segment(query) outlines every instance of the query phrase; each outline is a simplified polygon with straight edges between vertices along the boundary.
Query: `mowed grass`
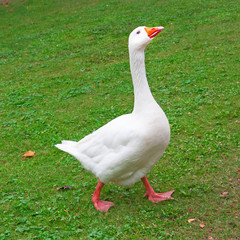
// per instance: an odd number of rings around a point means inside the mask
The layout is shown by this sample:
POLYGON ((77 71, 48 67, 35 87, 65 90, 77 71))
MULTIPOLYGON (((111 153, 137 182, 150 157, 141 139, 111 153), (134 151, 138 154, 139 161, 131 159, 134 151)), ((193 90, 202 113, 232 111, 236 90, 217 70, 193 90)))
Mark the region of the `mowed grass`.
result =
POLYGON ((211 1, 207 0, 195 1, 180 0, 144 1, 61 1, 19 1, 13 0, 8 3, 8 7, 0 5, 0 51, 1 60, 0 83, 0 108, 1 130, 0 153, 1 168, 0 189, 0 239, 239 239, 239 148, 239 49, 239 1, 211 1), (106 185, 102 192, 102 199, 113 201, 116 205, 107 213, 96 212, 91 202, 91 196, 98 180, 85 170, 76 159, 55 148, 54 145, 63 139, 78 140, 119 115, 131 112, 133 105, 133 89, 130 75, 127 44, 129 33, 135 28, 142 25, 151 26, 163 25, 166 29, 146 48, 146 66, 148 81, 155 98, 168 116, 171 126, 171 142, 163 157, 147 176, 156 191, 166 191, 174 189, 174 201, 167 201, 155 204, 143 198, 144 188, 141 182, 128 188, 110 184, 106 185), (30 150, 37 152, 33 158, 23 158, 22 154, 30 150), (68 190, 56 190, 63 186, 71 186, 68 190), (195 219, 191 224, 188 219, 195 219))

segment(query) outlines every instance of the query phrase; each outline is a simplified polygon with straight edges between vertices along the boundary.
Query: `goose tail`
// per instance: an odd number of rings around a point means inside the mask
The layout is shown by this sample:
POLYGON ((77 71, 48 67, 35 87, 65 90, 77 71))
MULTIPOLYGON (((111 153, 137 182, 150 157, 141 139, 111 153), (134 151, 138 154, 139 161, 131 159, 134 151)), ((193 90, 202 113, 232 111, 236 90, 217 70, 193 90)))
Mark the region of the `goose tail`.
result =
POLYGON ((73 141, 65 140, 63 140, 61 144, 57 144, 54 146, 61 150, 66 152, 76 157, 78 154, 77 147, 76 149, 77 142, 73 141))

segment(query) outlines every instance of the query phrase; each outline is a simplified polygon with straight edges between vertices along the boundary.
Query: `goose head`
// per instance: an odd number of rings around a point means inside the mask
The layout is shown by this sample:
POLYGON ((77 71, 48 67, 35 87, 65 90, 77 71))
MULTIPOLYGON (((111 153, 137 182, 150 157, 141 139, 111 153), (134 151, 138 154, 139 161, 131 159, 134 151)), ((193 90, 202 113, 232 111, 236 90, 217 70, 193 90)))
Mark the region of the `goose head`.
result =
POLYGON ((132 31, 129 37, 129 50, 144 50, 147 45, 151 42, 154 37, 164 29, 164 27, 153 27, 153 28, 142 26, 137 28, 132 31))

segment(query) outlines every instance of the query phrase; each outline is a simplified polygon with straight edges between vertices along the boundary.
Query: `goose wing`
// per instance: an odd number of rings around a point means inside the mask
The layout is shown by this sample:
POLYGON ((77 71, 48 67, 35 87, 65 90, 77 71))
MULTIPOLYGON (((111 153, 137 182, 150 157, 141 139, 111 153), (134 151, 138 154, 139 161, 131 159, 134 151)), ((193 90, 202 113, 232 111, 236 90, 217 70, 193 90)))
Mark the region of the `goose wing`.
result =
POLYGON ((98 177, 104 182, 110 181, 114 178, 116 179, 121 176, 123 176, 133 168, 137 168, 134 163, 138 161, 145 144, 144 139, 141 135, 143 134, 141 129, 143 129, 133 116, 131 113, 126 115, 123 115, 111 121, 94 132, 88 135, 78 142, 64 140, 61 144, 57 144, 56 147, 72 155, 80 161, 84 167, 98 177))

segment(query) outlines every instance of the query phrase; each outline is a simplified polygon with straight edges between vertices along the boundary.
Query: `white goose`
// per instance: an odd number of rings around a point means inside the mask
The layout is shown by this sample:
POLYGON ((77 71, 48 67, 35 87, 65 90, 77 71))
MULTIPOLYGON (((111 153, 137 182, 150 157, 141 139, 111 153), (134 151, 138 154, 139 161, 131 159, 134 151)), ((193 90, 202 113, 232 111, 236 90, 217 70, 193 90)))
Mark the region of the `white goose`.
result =
POLYGON ((130 65, 134 89, 134 108, 132 113, 118 117, 82 139, 78 142, 62 140, 62 144, 57 144, 56 147, 72 155, 79 160, 84 167, 95 175, 99 180, 95 191, 92 195, 92 202, 97 210, 107 212, 110 207, 115 203, 100 200, 100 193, 103 186, 109 182, 114 182, 121 185, 127 186, 135 183, 141 179, 145 185, 146 191, 144 197, 148 195, 149 200, 156 203, 165 200, 172 199, 171 194, 175 191, 171 191, 164 193, 155 193, 147 180, 146 175, 153 166, 162 156, 170 140, 170 128, 168 120, 163 111, 154 99, 149 88, 146 76, 144 54, 144 49, 158 33, 165 29, 162 27, 149 28, 147 27, 138 27, 129 35, 129 47, 130 65))

